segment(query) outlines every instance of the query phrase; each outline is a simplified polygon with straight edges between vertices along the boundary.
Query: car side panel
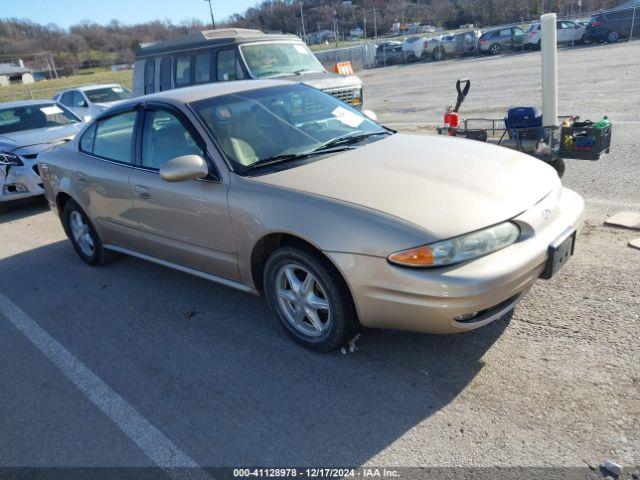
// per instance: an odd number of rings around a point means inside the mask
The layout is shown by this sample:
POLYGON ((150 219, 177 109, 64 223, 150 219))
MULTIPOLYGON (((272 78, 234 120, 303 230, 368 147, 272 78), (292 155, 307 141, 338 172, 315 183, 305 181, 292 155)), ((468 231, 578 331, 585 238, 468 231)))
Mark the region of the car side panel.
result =
POLYGON ((364 255, 385 257, 394 252, 411 246, 424 244, 433 240, 428 232, 415 225, 381 212, 294 190, 264 184, 245 177, 231 175, 229 198, 230 215, 238 253, 238 266, 242 282, 254 288, 251 270, 251 254, 257 242, 269 234, 288 234, 304 240, 324 252, 359 252, 364 255))

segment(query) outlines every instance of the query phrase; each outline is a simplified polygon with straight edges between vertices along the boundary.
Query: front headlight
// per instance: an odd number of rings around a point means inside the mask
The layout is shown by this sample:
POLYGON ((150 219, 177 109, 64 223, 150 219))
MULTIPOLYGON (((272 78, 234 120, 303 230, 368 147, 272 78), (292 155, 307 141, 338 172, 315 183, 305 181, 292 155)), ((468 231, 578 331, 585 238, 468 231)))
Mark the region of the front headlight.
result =
POLYGON ((363 102, 363 90, 364 89, 361 88, 354 90, 353 105, 361 105, 363 102))
POLYGON ((0 165, 17 166, 22 166, 24 165, 22 161, 19 156, 13 153, 9 152, 0 152, 0 165))
POLYGON ((447 240, 445 240, 395 253, 389 256, 388 260, 395 264, 412 267, 437 267, 455 264, 479 257, 501 249, 516 242, 520 235, 520 230, 518 226, 510 221, 501 224, 447 240))

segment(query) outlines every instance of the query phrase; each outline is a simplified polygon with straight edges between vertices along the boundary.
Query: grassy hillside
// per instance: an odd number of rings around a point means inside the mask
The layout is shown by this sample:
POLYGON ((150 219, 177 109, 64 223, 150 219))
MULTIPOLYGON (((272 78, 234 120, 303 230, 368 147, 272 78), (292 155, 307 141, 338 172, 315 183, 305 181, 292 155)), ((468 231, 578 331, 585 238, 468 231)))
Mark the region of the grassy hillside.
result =
POLYGON ((82 73, 72 76, 51 80, 43 80, 30 85, 15 84, 5 87, 0 87, 0 102, 7 102, 16 100, 50 98, 57 92, 64 89, 75 86, 97 83, 118 83, 131 89, 133 71, 128 71, 114 72, 104 69, 92 69, 90 70, 83 70, 82 73))

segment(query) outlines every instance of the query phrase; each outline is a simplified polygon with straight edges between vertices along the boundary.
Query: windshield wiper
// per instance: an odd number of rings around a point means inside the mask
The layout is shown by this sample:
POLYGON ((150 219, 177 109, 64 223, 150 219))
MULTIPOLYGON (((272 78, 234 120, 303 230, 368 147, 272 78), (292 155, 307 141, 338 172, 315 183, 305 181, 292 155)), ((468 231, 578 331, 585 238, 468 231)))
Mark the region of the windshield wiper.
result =
POLYGON ((358 134, 349 134, 335 138, 315 148, 311 153, 318 153, 336 146, 343 145, 354 144, 373 136, 384 135, 390 135, 390 132, 384 131, 378 132, 373 132, 358 134))
POLYGON ((342 147, 340 148, 324 148, 321 150, 314 150, 307 152, 295 154, 282 154, 276 155, 259 160, 246 167, 248 169, 252 169, 257 167, 261 167, 279 163, 284 163, 290 161, 304 159, 313 156, 327 153, 338 152, 352 149, 352 147, 342 147))

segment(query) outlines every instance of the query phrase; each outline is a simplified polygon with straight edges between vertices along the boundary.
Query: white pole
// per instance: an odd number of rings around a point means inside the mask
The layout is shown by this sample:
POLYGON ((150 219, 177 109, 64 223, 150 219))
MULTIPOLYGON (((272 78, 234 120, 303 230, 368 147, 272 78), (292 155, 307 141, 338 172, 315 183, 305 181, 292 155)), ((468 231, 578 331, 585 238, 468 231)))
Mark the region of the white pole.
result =
POLYGON ((557 126, 558 122, 558 92, 557 85, 558 81, 557 68, 557 21, 555 13, 550 13, 541 16, 541 42, 542 64, 542 96, 543 118, 543 126, 547 127, 552 126, 557 126))

